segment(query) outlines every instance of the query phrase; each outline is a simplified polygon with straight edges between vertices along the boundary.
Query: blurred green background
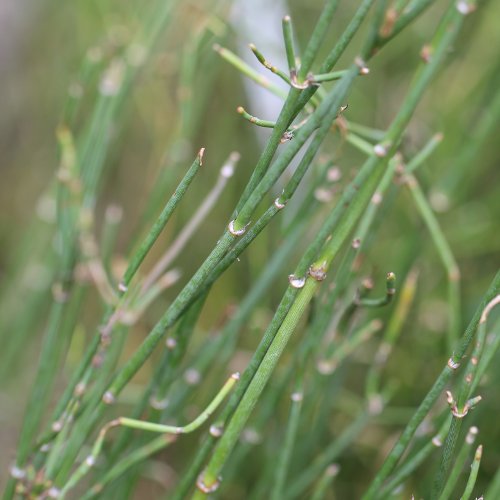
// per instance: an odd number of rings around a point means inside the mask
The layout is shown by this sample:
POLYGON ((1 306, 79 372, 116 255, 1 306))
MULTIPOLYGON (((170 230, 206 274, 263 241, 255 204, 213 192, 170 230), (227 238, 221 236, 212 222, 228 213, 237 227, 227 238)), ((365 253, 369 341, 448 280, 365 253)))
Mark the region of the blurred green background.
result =
MULTIPOLYGON (((34 371, 50 295, 46 293, 49 283, 43 255, 32 255, 31 266, 23 270, 20 287, 11 287, 21 248, 29 253, 52 223, 51 207, 44 195, 59 162, 54 132, 65 114, 69 94, 78 105, 74 120, 76 133, 84 129, 94 105, 102 72, 116 55, 124 52, 144 21, 144 2, 119 0, 58 2, 47 0, 24 2, 4 0, 0 6, 0 74, 2 110, 0 118, 1 171, 0 194, 0 284, 4 306, 1 320, 4 338, 17 335, 12 326, 22 316, 23 307, 33 294, 41 295, 39 320, 30 329, 29 340, 4 374, 0 396, 1 479, 13 457, 19 424, 34 371), (81 68, 86 60, 92 66, 87 81, 81 82, 81 68)), ((200 2, 181 1, 174 12, 174 18, 160 38, 152 58, 143 67, 109 132, 104 178, 96 209, 97 234, 108 205, 121 205, 124 214, 117 247, 117 258, 127 251, 159 177, 175 185, 200 147, 207 147, 203 170, 148 260, 150 264, 193 212, 193 208, 216 180, 220 166, 232 150, 242 153, 235 175, 211 215, 177 263, 186 280, 207 255, 227 221, 259 155, 267 131, 257 131, 234 111, 241 104, 252 113, 261 96, 243 81, 243 77, 210 49, 214 40, 235 51, 252 41, 266 54, 266 33, 253 32, 251 39, 241 26, 241 7, 232 2, 200 2)), ((484 1, 469 19, 445 69, 431 87, 412 122, 401 151, 411 158, 436 131, 444 134, 443 142, 418 175, 429 197, 462 272, 462 323, 464 327, 500 263, 500 155, 498 144, 500 129, 500 2, 484 1)), ((363 262, 359 277, 370 273, 378 281, 389 269, 402 276, 413 266, 419 269, 418 295, 399 346, 387 370, 402 383, 395 402, 400 406, 416 405, 432 383, 446 355, 444 335, 447 322, 445 271, 406 190, 397 191, 379 226, 379 232, 363 262)), ((439 2, 373 60, 368 77, 359 80, 348 101, 347 118, 381 130, 390 123, 404 96, 423 46, 433 33, 439 14, 449 2, 439 2)), ((216 330, 232 306, 242 298, 264 263, 279 244, 280 218, 270 227, 218 283, 204 309, 201 328, 206 332, 216 330)), ((276 285, 248 325, 240 345, 243 358, 255 347, 287 283, 283 278, 276 285)), ((497 390, 500 374, 497 367, 484 391, 478 425, 491 444, 500 440, 496 416, 500 410, 497 390)), ((299 44, 309 35, 323 4, 318 0, 306 2, 292 1, 283 7, 294 19, 299 44)), ((361 164, 363 156, 332 133, 324 152, 342 151, 336 160, 346 182, 361 164)), ((179 286, 154 305, 135 330, 130 349, 146 334, 179 286)), ((326 53, 354 12, 357 3, 342 1, 324 49, 326 53)), ((347 458, 344 471, 338 480, 340 491, 352 492, 361 456, 374 458, 372 452, 347 458)), ((90 295, 81 324, 82 338, 91 331, 99 316, 99 303, 90 295)), ((481 480, 486 481, 499 465, 500 448, 490 446, 482 464, 481 480)), ((372 428, 370 436, 357 446, 372 448, 398 431, 394 428, 372 428)), ((252 16, 280 32, 280 20, 256 2, 252 16)), ((348 385, 354 388, 370 360, 370 350, 359 353, 359 374, 350 372, 348 385)), ((339 69, 355 57, 362 33, 340 62, 339 69)), ((273 119, 278 113, 272 102, 262 118, 273 119)), ((149 376, 144 370, 135 383, 140 384, 149 376)), ((79 346, 75 343, 70 361, 77 358, 79 346)), ((65 373, 61 374, 59 385, 64 388, 65 373)), ((386 450, 374 454, 379 461, 386 450)), ((296 258, 287 267, 293 270, 296 258)))

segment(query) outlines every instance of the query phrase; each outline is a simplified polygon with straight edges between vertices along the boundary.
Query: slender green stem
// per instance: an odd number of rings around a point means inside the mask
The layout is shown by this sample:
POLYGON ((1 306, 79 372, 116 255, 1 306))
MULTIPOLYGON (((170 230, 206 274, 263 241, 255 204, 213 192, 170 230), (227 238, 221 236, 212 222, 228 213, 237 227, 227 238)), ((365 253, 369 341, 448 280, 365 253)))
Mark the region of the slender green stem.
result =
POLYGON ((407 459, 395 472, 388 482, 384 486, 380 491, 377 498, 381 500, 388 497, 392 491, 393 491, 423 463, 427 460, 434 450, 442 445, 443 440, 448 430, 451 417, 449 417, 443 424, 437 434, 430 440, 418 451, 407 459))
POLYGON ((349 447, 352 443, 359 435, 361 431, 366 425, 371 417, 369 413, 365 408, 347 428, 340 432, 338 436, 325 448, 319 456, 294 479, 286 490, 284 498, 299 498, 304 492, 318 477, 326 467, 336 460, 345 449, 349 447))
POLYGON ((257 48, 254 44, 250 44, 249 46, 252 52, 260 63, 266 68, 278 76, 290 86, 290 77, 281 70, 267 61, 264 56, 257 48))
POLYGON ((275 470, 274 485, 270 495, 271 500, 279 500, 283 498, 283 493, 286 482, 290 461, 292 456, 295 442, 299 427, 302 404, 304 396, 302 382, 300 379, 297 383, 291 396, 291 403, 290 412, 286 429, 284 443, 278 457, 278 462, 275 470))
POLYGON ((426 198, 415 177, 410 174, 407 178, 407 185, 412 195, 416 206, 422 216, 443 264, 447 272, 448 287, 449 321, 447 341, 448 340, 448 350, 452 350, 457 340, 461 322, 460 313, 460 273, 458 265, 454 257, 450 247, 426 198))
POLYGON ((53 301, 41 350, 37 375, 28 401, 19 441, 15 467, 20 468, 24 466, 40 423, 46 405, 56 377, 58 368, 68 340, 60 337, 60 333, 67 307, 70 294, 73 287, 71 274, 76 256, 76 250, 75 241, 77 233, 77 221, 80 211, 80 184, 78 179, 79 171, 72 135, 69 130, 63 128, 58 131, 58 136, 61 152, 57 206, 58 231, 62 248, 60 258, 57 281, 53 285, 53 301))
MULTIPOLYGON (((333 48, 329 53, 320 67, 318 73, 322 74, 331 72, 334 67, 359 29, 369 10, 375 0, 364 0, 361 4, 350 22, 342 34, 333 48)), ((317 87, 312 86, 306 89, 301 95, 297 103, 297 108, 302 109, 309 100, 313 94, 317 91, 317 87)))
POLYGON ((459 478, 462 473, 465 463, 470 453, 472 445, 474 444, 478 431, 477 427, 470 427, 463 444, 456 458, 451 472, 440 496, 439 495, 439 500, 448 500, 451 496, 457 484, 459 478))
POLYGON ((333 464, 328 466, 325 470, 323 474, 318 481, 312 493, 311 500, 323 500, 327 494, 329 489, 331 489, 332 484, 335 478, 339 472, 339 465, 333 464))
POLYGON ((380 389, 380 381, 383 368, 398 338, 402 331, 403 326, 408 317, 409 310, 413 303, 415 297, 418 273, 414 270, 409 272, 401 288, 398 300, 387 326, 384 330, 384 334, 369 370, 366 379, 366 394, 368 398, 376 397, 380 389))
POLYGON ((329 73, 311 75, 310 80, 313 83, 319 83, 339 80, 340 79, 344 76, 346 72, 345 70, 340 71, 331 72, 329 73))
POLYGON ((481 400, 481 396, 470 399, 472 395, 473 382, 476 382, 476 375, 486 341, 486 328, 488 316, 492 309, 500 303, 500 295, 497 295, 486 305, 481 316, 477 330, 474 348, 472 354, 465 370, 465 376, 459 389, 458 399, 455 401, 450 391, 448 394, 448 399, 453 417, 448 435, 445 442, 441 462, 435 479, 433 491, 433 498, 437 498, 444 487, 447 475, 451 467, 454 452, 463 419, 474 405, 481 400))
POLYGON ((498 498, 498 497, 500 493, 500 467, 496 472, 484 496, 486 498, 498 498))
POLYGON ((241 106, 237 107, 237 111, 243 118, 256 125, 261 127, 268 128, 274 128, 276 124, 275 122, 267 120, 263 120, 251 115, 241 106))
POLYGON ((206 421, 216 409, 233 387, 237 380, 239 380, 239 374, 238 373, 232 375, 221 390, 203 412, 194 420, 189 424, 182 427, 165 425, 126 418, 120 416, 118 425, 122 425, 134 429, 160 433, 183 434, 192 432, 197 429, 206 422, 206 421))
POLYGON ((385 296, 378 299, 356 298, 355 301, 356 305, 366 307, 378 307, 386 305, 390 303, 392 299, 396 292, 395 284, 396 280, 395 273, 389 272, 386 278, 386 292, 385 296))
POLYGON ((409 161, 405 167, 405 171, 408 173, 412 173, 418 168, 427 160, 440 144, 443 139, 443 134, 438 133, 431 137, 431 138, 417 154, 409 161))
POLYGON ((213 49, 224 59, 246 76, 262 87, 268 90, 275 95, 286 100, 287 95, 287 91, 269 81, 268 79, 256 71, 235 54, 229 50, 216 44, 213 49))
POLYGON ((186 174, 177 187, 174 193, 163 209, 157 220, 146 237, 132 257, 126 270, 121 284, 123 292, 127 289, 139 267, 154 244, 167 223, 178 204, 184 195, 199 169, 202 165, 202 161, 204 152, 204 148, 202 148, 186 174))
POLYGON ((293 31, 292 24, 290 16, 285 16, 282 21, 282 26, 283 34, 285 49, 289 71, 291 76, 296 72, 297 58, 295 51, 293 37, 293 31))
POLYGON ((371 499, 375 497, 383 482, 394 469, 406 449, 416 430, 430 410, 436 401, 441 395, 444 388, 460 363, 468 348, 471 343, 482 313, 485 307, 493 297, 497 295, 500 290, 500 271, 495 277, 464 333, 458 347, 450 358, 447 364, 440 373, 432 387, 425 397, 389 454, 364 496, 363 500, 371 499))
POLYGON ((90 469, 94 464, 102 448, 107 431, 112 428, 118 426, 123 426, 134 429, 165 434, 172 434, 176 435, 189 433, 194 431, 203 425, 229 393, 239 378, 239 374, 235 372, 227 381, 219 392, 200 415, 190 423, 184 426, 173 426, 147 422, 124 417, 120 417, 110 422, 103 427, 92 449, 91 455, 78 467, 62 489, 59 498, 64 498, 68 491, 72 489, 90 469))
POLYGON ((298 79, 299 83, 303 82, 311 68, 315 58, 326 35, 338 5, 338 0, 327 0, 325 5, 307 45, 301 60, 298 72, 298 79))
MULTIPOLYGON (((266 331, 249 364, 243 374, 242 379, 239 384, 216 425, 218 427, 222 427, 235 410, 250 381, 251 381, 262 361, 278 329, 291 306, 298 291, 290 286, 281 301, 276 313, 266 331)), ((192 485, 208 455, 216 442, 217 437, 211 434, 206 439, 196 456, 190 468, 184 475, 181 481, 173 494, 174 500, 179 500, 185 496, 192 485)), ((239 244, 243 244, 246 237, 248 237, 258 224, 257 222, 250 230, 240 241, 239 244)), ((306 197, 304 201, 304 209, 311 206, 310 200, 306 197)), ((272 262, 271 260, 270 267, 275 268, 272 262)), ((277 253, 274 258, 279 258, 277 253)), ((267 279, 271 275, 266 274, 267 279)), ((290 182, 293 183, 293 177, 290 182)), ((276 209, 275 205, 272 206, 276 209)))
POLYGON ((475 452, 474 459, 471 466, 471 471, 463 494, 460 498, 460 500, 467 500, 471 497, 476 481, 479 469, 482 456, 483 446, 479 445, 475 452))
POLYGON ((81 500, 89 500, 99 495, 106 485, 115 480, 136 464, 143 462, 149 457, 168 446, 176 440, 176 436, 171 434, 165 434, 151 441, 129 453, 121 460, 115 463, 103 476, 96 485, 93 486, 88 492, 81 496, 81 500))
POLYGON ((392 21, 389 25, 386 17, 386 24, 379 34, 377 42, 377 48, 380 48, 392 39, 412 22, 431 5, 436 2, 434 0, 419 0, 412 2, 410 9, 405 9, 403 14, 397 18, 392 25, 392 21))
POLYGON ((235 445, 236 441, 260 395, 273 371, 287 343, 316 289, 318 283, 314 280, 307 280, 305 285, 296 298, 264 357, 257 372, 248 386, 235 412, 217 445, 214 451, 212 459, 207 467, 199 484, 200 489, 196 497, 204 498, 203 491, 211 488, 219 482, 219 475, 228 456, 235 445))

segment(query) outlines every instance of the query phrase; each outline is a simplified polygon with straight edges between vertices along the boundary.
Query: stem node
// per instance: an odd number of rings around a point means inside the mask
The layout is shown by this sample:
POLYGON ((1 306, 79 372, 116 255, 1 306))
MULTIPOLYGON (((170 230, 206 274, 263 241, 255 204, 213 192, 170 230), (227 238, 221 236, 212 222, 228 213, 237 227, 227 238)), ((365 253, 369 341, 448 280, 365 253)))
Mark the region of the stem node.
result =
POLYGON ((198 478, 196 484, 197 488, 203 493, 205 494, 209 494, 214 492, 218 489, 220 485, 221 479, 220 477, 213 483, 210 485, 206 485, 203 479, 204 475, 204 471, 198 478))
POLYGON ((249 226, 250 222, 245 225, 241 228, 236 230, 235 225, 236 219, 233 219, 228 225, 228 229, 231 235, 235 236, 236 237, 242 236, 246 231, 248 226, 249 226))

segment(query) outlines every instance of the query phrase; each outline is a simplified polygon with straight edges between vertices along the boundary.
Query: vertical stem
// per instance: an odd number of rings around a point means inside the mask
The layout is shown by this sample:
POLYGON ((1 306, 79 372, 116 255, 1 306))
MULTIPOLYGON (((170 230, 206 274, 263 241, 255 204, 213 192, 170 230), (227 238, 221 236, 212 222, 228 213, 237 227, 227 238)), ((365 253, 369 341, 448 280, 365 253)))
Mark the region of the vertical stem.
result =
POLYGON ((271 500, 279 500, 283 498, 283 493, 288 471, 299 426, 303 397, 303 386, 300 379, 296 384, 293 392, 291 396, 291 403, 290 412, 286 429, 284 443, 278 457, 278 461, 274 481, 274 486, 271 493, 271 500))
POLYGON ((460 500, 469 500, 472 494, 476 481, 477 477, 482 456, 483 446, 479 445, 475 452, 474 459, 471 466, 471 471, 463 494, 460 498, 460 500))
POLYGON ((448 286, 449 322, 448 328, 447 345, 449 351, 452 350, 457 340, 461 322, 460 315, 460 273, 459 268, 448 243, 430 206, 415 177, 410 174, 407 179, 407 185, 413 197, 415 204, 421 215, 430 233, 441 260, 447 272, 448 286))

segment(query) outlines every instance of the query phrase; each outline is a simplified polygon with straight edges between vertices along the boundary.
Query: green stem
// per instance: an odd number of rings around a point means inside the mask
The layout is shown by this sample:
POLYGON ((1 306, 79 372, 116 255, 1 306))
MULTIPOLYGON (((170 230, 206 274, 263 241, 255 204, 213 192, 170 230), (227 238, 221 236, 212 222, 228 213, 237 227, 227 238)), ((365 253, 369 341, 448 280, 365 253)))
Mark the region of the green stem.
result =
POLYGON ((217 445, 214 451, 212 459, 206 469, 200 482, 202 486, 194 498, 204 498, 202 491, 208 489, 209 490, 219 483, 219 475, 226 460, 235 445, 236 441, 260 395, 268 381, 289 339, 294 331, 317 287, 317 280, 307 280, 305 285, 296 298, 264 357, 257 372, 248 386, 235 412, 217 445))
POLYGON ((338 4, 338 0, 327 0, 325 5, 307 45, 301 60, 298 75, 297 74, 299 83, 303 82, 311 68, 315 58, 326 36, 338 4))
POLYGON ((447 340, 448 342, 448 350, 452 350, 456 343, 461 322, 460 313, 460 273, 458 265, 454 257, 450 247, 426 198, 415 177, 410 174, 407 178, 407 185, 412 195, 416 206, 425 223, 447 273, 448 285, 449 321, 447 340))
POLYGON ((346 448, 359 436, 361 431, 366 425, 370 419, 370 415, 368 411, 364 409, 347 428, 340 432, 336 439, 332 441, 314 461, 300 473, 296 479, 291 482, 290 486, 286 490, 284 498, 296 498, 301 497, 306 489, 312 484, 326 467, 337 459, 346 448))
POLYGON ((476 481, 479 469, 482 456, 483 446, 479 445, 475 452, 474 459, 471 466, 471 471, 463 494, 460 498, 460 500, 467 500, 471 497, 476 481))
POLYGON ((318 74, 312 75, 310 79, 312 83, 319 83, 339 80, 340 79, 345 75, 346 71, 347 70, 340 70, 342 71, 329 72, 331 73, 318 74))
POLYGON ((402 330, 403 325, 408 318, 408 314, 415 297, 418 273, 414 270, 409 272, 401 288, 397 303, 391 316, 388 325, 384 330, 384 334, 366 377, 366 394, 369 399, 377 396, 380 390, 380 382, 382 371, 391 352, 402 330))
POLYGON ((283 493, 286 482, 289 465, 292 457, 294 446, 298 431, 300 419, 303 397, 303 389, 302 382, 300 379, 297 383, 291 396, 291 407, 287 425, 286 427, 284 443, 277 458, 278 462, 276 468, 273 488, 270 496, 271 500, 279 500, 283 498, 283 493))
POLYGON ((186 174, 179 184, 146 237, 132 257, 125 272, 121 286, 123 292, 127 289, 139 267, 154 244, 170 218, 173 212, 184 195, 195 176, 201 166, 204 152, 204 148, 202 148, 186 174))
POLYGON ((443 139, 443 134, 438 133, 431 137, 431 138, 424 146, 406 165, 405 170, 408 173, 412 173, 424 163, 431 155, 440 144, 443 139))
POLYGON ((285 16, 282 21, 282 26, 283 34, 285 49, 289 71, 291 75, 296 73, 296 69, 297 59, 294 47, 293 35, 293 31, 292 24, 290 16, 285 16))
POLYGON ((260 63, 266 68, 278 76, 290 86, 290 77, 278 68, 267 61, 264 56, 257 48, 254 44, 250 44, 249 46, 252 52, 260 63))
POLYGON ((246 76, 278 97, 285 99, 287 98, 287 91, 269 81, 268 79, 256 71, 235 54, 229 50, 214 44, 214 50, 224 59, 246 76))
POLYGON ((149 457, 161 450, 176 440, 176 435, 162 435, 128 454, 121 460, 115 463, 103 476, 97 484, 93 486, 90 490, 81 497, 81 500, 91 500, 101 493, 105 486, 117 479, 133 466, 144 461, 149 457))
POLYGON ((317 483, 312 493, 311 500, 323 500, 327 495, 328 491, 331 487, 334 480, 339 471, 339 465, 333 464, 327 467, 317 483))
POLYGON ((439 500, 448 500, 451 496, 457 484, 459 478, 462 473, 465 463, 470 453, 472 445, 474 444, 478 431, 477 427, 470 427, 464 442, 459 452, 458 453, 451 472, 440 496, 439 495, 439 500))
POLYGON ((445 434, 448 431, 450 416, 443 424, 440 429, 433 439, 427 442, 421 449, 411 456, 396 470, 394 474, 381 490, 376 498, 381 500, 388 498, 391 493, 423 463, 427 460, 434 450, 441 445, 445 434))
POLYGON ((432 498, 437 498, 444 487, 445 482, 452 463, 453 456, 463 419, 476 402, 482 399, 479 397, 471 399, 472 391, 473 387, 477 385, 478 381, 476 376, 486 341, 486 328, 488 316, 492 309, 500 303, 500 295, 497 295, 486 305, 482 313, 477 330, 474 348, 469 361, 465 370, 465 375, 459 388, 459 393, 456 403, 453 399, 451 392, 448 392, 448 401, 451 407, 453 418, 447 438, 445 442, 441 462, 435 480, 433 489, 432 498))
MULTIPOLYGON (((47 327, 42 344, 37 375, 27 405, 19 441, 15 467, 22 468, 26 462, 57 374, 58 368, 68 342, 68 338, 64 339, 60 336, 71 290, 73 286, 72 279, 72 272, 77 253, 75 241, 78 233, 77 221, 80 211, 80 195, 79 170, 72 136, 69 130, 62 128, 58 132, 61 160, 58 174, 57 207, 58 233, 60 240, 61 248, 58 275, 58 281, 54 282, 52 291, 53 295, 53 302, 50 312, 47 327)), ((65 332, 69 336, 72 332, 65 332)))
POLYGON ((59 498, 63 499, 68 492, 75 486, 90 469, 94 464, 102 448, 107 431, 112 428, 118 426, 124 426, 129 428, 165 434, 172 434, 176 435, 189 433, 194 431, 204 424, 217 408, 233 387, 239 378, 239 374, 235 372, 226 382, 222 388, 201 414, 194 420, 190 423, 184 426, 173 426, 147 422, 124 417, 120 417, 110 422, 103 427, 92 449, 91 455, 78 467, 61 490, 59 498))
POLYGON ((432 387, 425 397, 389 454, 364 496, 363 500, 373 499, 381 487, 383 482, 394 469, 407 447, 418 427, 429 412, 436 401, 442 394, 444 388, 455 371, 465 354, 472 340, 483 311, 486 305, 500 290, 500 272, 498 272, 494 279, 465 331, 457 348, 437 378, 432 387))
POLYGON ((395 22, 391 28, 387 30, 387 32, 382 35, 379 34, 377 41, 377 48, 380 48, 391 40, 412 22, 433 3, 435 3, 435 0, 418 0, 411 3, 412 9, 405 9, 404 14, 397 18, 395 22))
POLYGON ((261 127, 268 128, 274 128, 276 124, 276 122, 271 121, 267 120, 263 120, 251 115, 241 106, 237 107, 237 112, 245 119, 249 121, 249 122, 261 127))
POLYGON ((396 278, 395 273, 389 272, 386 278, 386 292, 385 296, 378 299, 359 298, 355 301, 357 306, 370 307, 378 307, 386 305, 390 303, 392 299, 396 292, 395 284, 396 278))
MULTIPOLYGON (((333 48, 329 53, 322 64, 318 73, 322 74, 331 72, 334 67, 359 29, 369 10, 375 0, 363 0, 357 11, 333 48)), ((297 103, 297 109, 302 109, 318 89, 313 86, 306 89, 301 95, 297 103)))

